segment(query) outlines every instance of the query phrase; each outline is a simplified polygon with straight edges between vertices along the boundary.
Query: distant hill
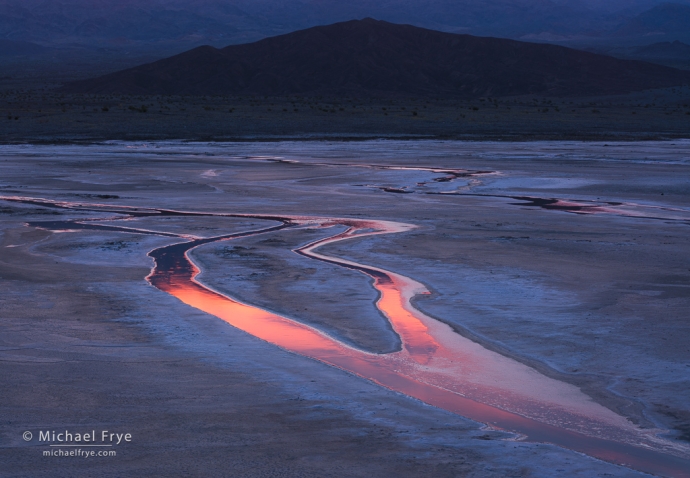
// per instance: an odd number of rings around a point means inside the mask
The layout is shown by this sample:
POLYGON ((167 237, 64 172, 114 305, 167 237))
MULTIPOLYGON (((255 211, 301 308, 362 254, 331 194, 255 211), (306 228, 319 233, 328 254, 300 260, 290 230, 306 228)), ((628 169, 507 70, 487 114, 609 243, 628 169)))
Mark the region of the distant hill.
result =
POLYGON ((469 97, 533 94, 557 96, 597 95, 614 94, 690 83, 690 73, 643 62, 624 60, 558 46, 446 33, 405 25, 399 25, 371 19, 365 19, 312 28, 243 45, 234 45, 221 49, 205 46, 162 60, 90 80, 65 85, 64 91, 79 93, 108 93, 162 95, 238 95, 242 94, 279 95, 297 94, 306 95, 431 95, 469 97))
MULTIPOLYGON (((510 37, 546 32, 564 34, 609 28, 620 22, 618 15, 603 15, 596 0, 585 8, 580 6, 580 0, 258 0, 0 0, 0 38, 38 42, 58 47, 63 45, 114 48, 157 48, 174 45, 188 49, 202 44, 221 45, 242 43, 313 26, 366 17, 375 17, 398 23, 409 23, 442 31, 510 37)), ((660 0, 607 0, 606 4, 627 4, 632 1, 655 2, 660 0)))
POLYGON ((675 3, 665 3, 654 7, 628 20, 619 26, 613 33, 613 37, 627 37, 644 38, 650 41, 673 41, 677 40, 690 42, 690 5, 675 3))
POLYGON ((661 42, 638 47, 632 49, 632 54, 640 58, 646 57, 648 58, 685 59, 690 59, 690 45, 676 40, 673 42, 661 42))
POLYGON ((33 43, 22 41, 16 41, 4 39, 0 39, 0 57, 4 58, 11 57, 28 57, 43 54, 51 50, 50 49, 33 43))
POLYGON ((665 4, 663 0, 339 0, 0 0, 0 38, 37 43, 55 48, 109 49, 124 56, 150 54, 161 57, 202 45, 222 46, 245 43, 301 29, 353 19, 373 17, 396 23, 409 24, 440 31, 564 44, 609 47, 678 40, 689 42, 687 16, 681 7, 689 8, 690 0, 673 0, 674 4, 665 4), (642 41, 649 35, 658 37, 642 41))
POLYGON ((673 42, 660 42, 648 45, 626 47, 604 48, 596 50, 596 52, 603 53, 619 58, 640 60, 650 62, 682 69, 690 70, 690 45, 676 40, 673 42))

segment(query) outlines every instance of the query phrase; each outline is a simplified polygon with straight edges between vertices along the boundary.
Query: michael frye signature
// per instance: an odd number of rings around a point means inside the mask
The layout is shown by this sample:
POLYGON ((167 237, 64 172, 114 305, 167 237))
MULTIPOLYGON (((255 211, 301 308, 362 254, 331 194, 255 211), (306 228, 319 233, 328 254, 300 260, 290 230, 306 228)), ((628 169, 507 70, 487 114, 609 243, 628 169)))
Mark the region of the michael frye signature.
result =
POLYGON ((132 442, 132 433, 113 432, 108 430, 95 430, 75 432, 68 430, 40 430, 36 432, 26 431, 21 435, 25 442, 37 441, 39 445, 47 445, 51 449, 43 451, 43 456, 60 456, 83 457, 110 456, 116 456, 117 452, 112 447, 132 442))

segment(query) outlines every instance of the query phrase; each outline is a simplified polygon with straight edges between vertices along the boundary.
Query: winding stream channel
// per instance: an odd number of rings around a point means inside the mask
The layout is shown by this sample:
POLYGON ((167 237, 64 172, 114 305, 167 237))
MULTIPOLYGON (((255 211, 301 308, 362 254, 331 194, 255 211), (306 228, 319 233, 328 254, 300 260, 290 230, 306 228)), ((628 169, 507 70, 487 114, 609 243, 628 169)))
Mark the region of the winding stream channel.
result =
POLYGON ((206 213, 56 201, 34 198, 4 196, 2 200, 58 208, 111 214, 115 217, 33 222, 28 225, 54 231, 97 230, 167 236, 183 241, 149 251, 155 265, 146 279, 151 285, 190 306, 215 316, 235 327, 288 351, 323 362, 434 406, 518 435, 519 439, 553 444, 610 462, 653 474, 677 477, 690 477, 690 449, 660 437, 661 430, 641 429, 625 418, 598 404, 575 386, 550 378, 523 364, 485 348, 453 331, 447 324, 426 315, 414 307, 412 300, 417 295, 430 293, 425 286, 411 278, 380 268, 328 255, 318 250, 325 245, 377 235, 401 233, 414 229, 415 225, 379 220, 323 217, 206 213), (202 272, 189 255, 194 249, 210 243, 263 234, 276 234, 287 228, 334 229, 331 236, 302 246, 292 251, 309 259, 326 262, 364 273, 378 293, 376 306, 388 320, 402 342, 401 350, 386 354, 371 353, 348 345, 321 331, 295 320, 237 300, 206 285, 198 275, 202 272), (108 221, 152 216, 229 217, 267 221, 266 228, 215 237, 203 238, 102 224, 108 221))

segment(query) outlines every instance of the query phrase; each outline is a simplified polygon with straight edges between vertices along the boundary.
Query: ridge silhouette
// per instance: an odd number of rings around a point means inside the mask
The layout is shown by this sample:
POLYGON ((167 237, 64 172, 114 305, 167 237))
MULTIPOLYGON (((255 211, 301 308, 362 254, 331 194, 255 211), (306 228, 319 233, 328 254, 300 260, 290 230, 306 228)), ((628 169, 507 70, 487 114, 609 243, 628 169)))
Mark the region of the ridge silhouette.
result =
POLYGON ((690 83, 690 72, 634 60, 624 60, 554 45, 530 43, 513 40, 448 33, 366 18, 302 30, 246 44, 233 45, 220 49, 205 45, 165 59, 96 78, 67 84, 62 91, 76 93, 166 95, 358 95, 362 96, 383 95, 474 97, 534 94, 556 96, 585 96, 618 94, 690 83))

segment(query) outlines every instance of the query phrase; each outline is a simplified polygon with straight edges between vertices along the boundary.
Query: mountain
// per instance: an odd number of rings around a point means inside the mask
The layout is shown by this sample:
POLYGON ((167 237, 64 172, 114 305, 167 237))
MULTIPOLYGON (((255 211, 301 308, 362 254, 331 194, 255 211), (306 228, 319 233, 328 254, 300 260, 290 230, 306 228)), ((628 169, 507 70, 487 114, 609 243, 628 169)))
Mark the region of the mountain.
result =
POLYGON ((226 44, 236 41, 256 40, 274 32, 269 25, 264 24, 226 1, 215 0, 0 0, 0 38, 34 42, 56 47, 65 46, 69 47, 120 48, 126 49, 139 48, 149 49, 171 45, 196 45, 216 41, 226 44))
POLYGON ((660 0, 495 0, 146 0, 0 0, 0 38, 31 42, 75 52, 81 49, 94 51, 105 50, 125 60, 134 56, 154 56, 159 58, 202 45, 222 46, 245 43, 314 26, 370 17, 442 31, 559 44, 583 48, 629 46, 658 41, 690 41, 688 21, 681 7, 690 8, 690 0, 677 0, 670 6, 660 0))
POLYGON ((273 21, 295 29, 359 18, 372 17, 392 22, 410 24, 447 32, 489 35, 504 37, 517 37, 527 34, 545 32, 572 33, 580 30, 603 26, 599 22, 604 17, 592 9, 582 8, 577 1, 529 0, 350 0, 346 2, 339 0, 246 0, 240 5, 243 10, 255 15, 265 11, 273 21))
POLYGON ((615 37, 622 38, 641 38, 654 41, 673 41, 677 40, 690 42, 690 5, 675 3, 666 3, 656 6, 624 22, 611 34, 615 37))
POLYGON ((63 91, 79 93, 108 93, 161 95, 290 95, 332 95, 436 95, 470 97, 534 94, 559 96, 616 94, 651 88, 672 86, 690 82, 690 73, 648 63, 624 60, 558 46, 440 32, 407 25, 399 25, 370 19, 311 28, 243 45, 233 45, 220 50, 206 45, 169 58, 93 79, 68 84, 63 91))
POLYGON ((601 48, 594 51, 619 58, 630 59, 634 59, 682 69, 690 70, 690 45, 676 40, 672 42, 660 42, 648 45, 625 47, 619 47, 603 49, 601 48))
POLYGON ((634 56, 638 58, 653 58, 676 59, 690 59, 690 45, 676 40, 672 42, 661 42, 637 47, 632 49, 630 56, 634 56))
MULTIPOLYGON (((185 0, 0 0, 0 38, 35 42, 50 46, 74 46, 108 48, 151 48, 176 46, 187 49, 201 44, 222 45, 242 43, 313 26, 369 17, 373 17, 397 23, 406 23, 448 32, 516 38, 531 35, 536 39, 539 35, 560 37, 605 32, 647 9, 659 4, 661 0, 499 0, 185 0)), ((690 0, 675 0, 687 4, 690 0)))
POLYGON ((31 57, 44 54, 50 51, 50 49, 30 42, 8 40, 4 39, 0 39, 0 58, 15 57, 31 57))

